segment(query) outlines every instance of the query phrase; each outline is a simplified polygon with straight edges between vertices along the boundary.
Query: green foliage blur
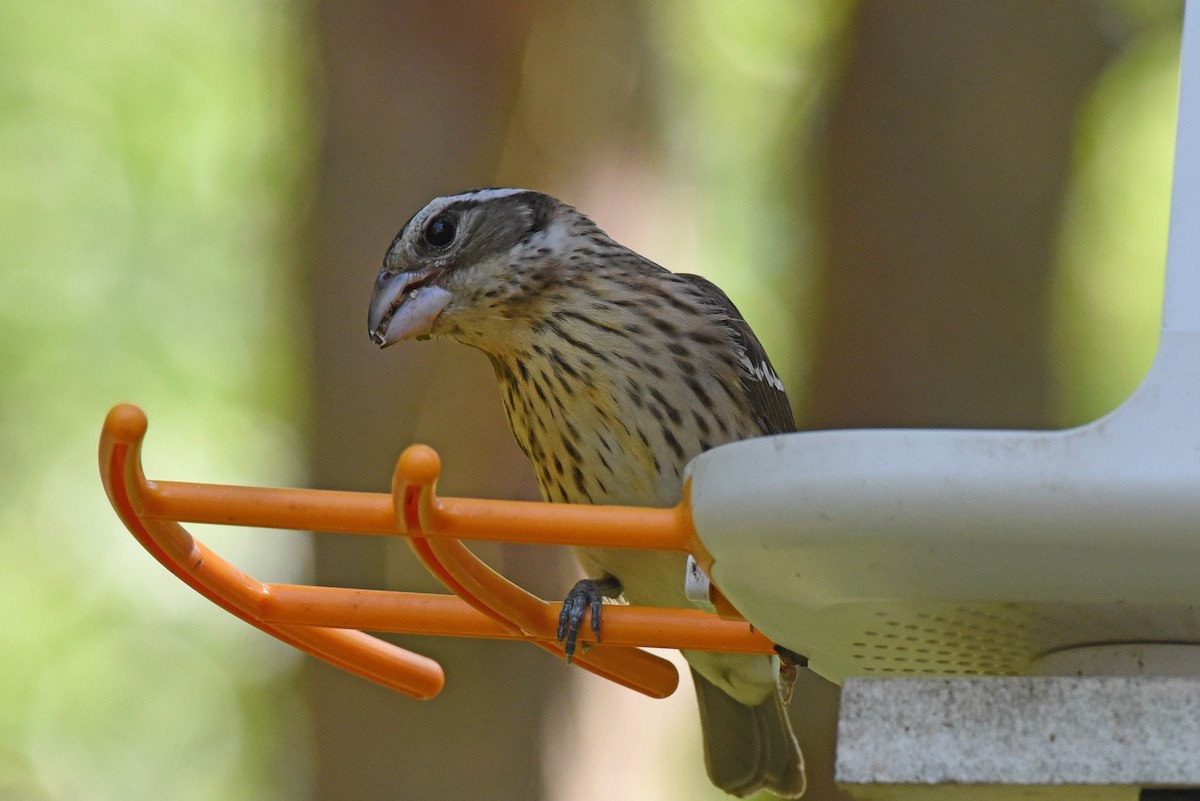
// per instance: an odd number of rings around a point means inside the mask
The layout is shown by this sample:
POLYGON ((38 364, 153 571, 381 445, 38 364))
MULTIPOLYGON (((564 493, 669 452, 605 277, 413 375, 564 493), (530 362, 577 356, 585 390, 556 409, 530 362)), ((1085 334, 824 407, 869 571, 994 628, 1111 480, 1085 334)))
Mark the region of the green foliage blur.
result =
MULTIPOLYGON (((689 269, 710 276, 739 301, 794 395, 801 396, 806 381, 811 299, 821 257, 821 241, 814 230, 811 143, 836 72, 853 4, 827 0, 797 4, 772 0, 742 5, 678 1, 648 5, 648 22, 666 65, 657 111, 673 180, 686 185, 683 196, 699 240, 689 269), (788 206, 765 201, 771 197, 788 197, 788 206)), ((1156 0, 1116 0, 1105 12, 1125 43, 1079 110, 1071 185, 1061 221, 1053 344, 1057 415, 1063 427, 1090 421, 1113 409, 1133 391, 1148 368, 1157 345, 1175 133, 1181 4, 1156 0)))
POLYGON ((675 0, 646 4, 656 42, 661 42, 667 77, 657 113, 673 179, 686 186, 680 197, 694 198, 690 215, 701 240, 688 270, 709 276, 741 304, 788 387, 799 397, 805 376, 792 374, 795 365, 804 365, 810 332, 799 320, 812 321, 806 302, 820 261, 812 216, 813 140, 836 67, 854 4, 835 0, 812 0, 802 3, 774 0, 743 4, 712 1, 675 0))
POLYGON ((1054 347, 1060 417, 1063 426, 1091 421, 1113 409, 1131 394, 1148 370, 1157 346, 1161 311, 1175 136, 1181 27, 1178 3, 1123 3, 1134 34, 1097 83, 1079 116, 1072 184, 1061 227, 1054 347))
MULTIPOLYGON (((310 47, 295 10, 278 3, 85 0, 78 3, 0 3, 0 333, 0 650, 0 799, 260 799, 304 797, 304 764, 280 768, 303 735, 304 715, 282 705, 297 658, 259 633, 198 599, 142 552, 109 509, 97 473, 96 440, 107 409, 119 401, 137 402, 151 418, 145 459, 150 477, 269 484, 300 482, 300 379, 302 278, 295 259, 296 219, 304 216, 305 171, 313 149, 302 89, 310 47)), ((271 578, 296 578, 304 566, 304 542, 277 538, 228 543, 236 559, 271 578)))

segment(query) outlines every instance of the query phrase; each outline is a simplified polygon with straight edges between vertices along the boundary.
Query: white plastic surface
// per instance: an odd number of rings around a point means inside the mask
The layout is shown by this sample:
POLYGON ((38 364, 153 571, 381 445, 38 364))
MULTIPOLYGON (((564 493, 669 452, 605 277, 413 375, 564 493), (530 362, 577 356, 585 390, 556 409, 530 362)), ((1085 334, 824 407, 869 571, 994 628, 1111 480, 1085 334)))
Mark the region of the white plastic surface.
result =
MULTIPOLYGON (((1042 676, 1107 676, 1185 677, 1200 680, 1200 644, 1177 644, 1153 643, 1149 644, 1123 644, 1083 646, 1050 653, 1040 657, 1032 664, 1030 673, 1042 676)), ((1200 690, 1200 681, 1193 685, 1196 690, 1200 690)), ((1200 739, 1196 750, 1200 754, 1200 739)))
POLYGON ((701 539, 715 559, 712 579, 747 619, 774 640, 810 658, 812 669, 835 681, 855 675, 999 675, 1027 673, 1038 655, 1082 644, 1163 642, 1200 643, 1200 13, 1191 13, 1185 22, 1180 109, 1162 334, 1155 362, 1139 390, 1119 409, 1090 425, 1064 431, 872 430, 813 432, 746 441, 718 448, 697 458, 691 466, 693 517, 701 539))

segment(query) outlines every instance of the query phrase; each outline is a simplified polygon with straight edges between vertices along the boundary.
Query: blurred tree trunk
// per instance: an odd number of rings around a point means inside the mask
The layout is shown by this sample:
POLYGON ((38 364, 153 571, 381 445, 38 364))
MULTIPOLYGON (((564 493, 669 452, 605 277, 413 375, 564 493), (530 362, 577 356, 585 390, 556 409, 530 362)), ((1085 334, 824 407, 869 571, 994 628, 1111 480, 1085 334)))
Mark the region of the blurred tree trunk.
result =
MULTIPOLYGON (((966 3, 950 0, 899 3, 867 0, 859 5, 847 38, 849 50, 817 162, 825 171, 819 221, 828 255, 813 307, 819 315, 804 426, 816 429, 847 427, 1045 427, 1053 425, 1049 363, 1050 303, 1057 230, 1070 163, 1076 108, 1101 70, 1112 45, 1101 33, 1103 6, 1092 1, 966 3)), ((835 689, 814 683, 809 698, 826 736, 816 736, 808 724, 802 732, 811 765, 811 801, 840 797, 832 781, 835 689)))
POLYGON ((817 160, 826 169, 823 228, 829 254, 818 309, 821 315, 806 425, 816 428, 875 426, 934 426, 1051 427, 1048 337, 1051 329, 1050 300, 1057 231, 1069 167, 1076 110, 1116 44, 1104 37, 1102 16, 1113 12, 1093 0, 965 3, 952 0, 894 3, 871 0, 858 6, 842 86, 832 105, 825 151, 817 160))
MULTIPOLYGON (((365 322, 369 294, 384 251, 410 214, 436 195, 491 183, 507 127, 529 20, 522 3, 454 2, 375 3, 356 1, 318 3, 317 31, 324 105, 320 176, 311 230, 310 286, 313 318, 313 483, 319 487, 386 491, 399 450, 419 438, 440 449, 446 469, 443 493, 500 497, 531 496, 529 468, 511 442, 489 365, 479 354, 454 344, 419 342, 381 352, 368 341, 365 322)), ((539 730, 545 702, 553 696, 564 670, 535 649, 506 644, 416 638, 403 644, 440 660, 447 672, 447 688, 432 702, 410 700, 315 661, 306 667, 316 731, 316 796, 331 801, 398 799, 536 798, 541 795, 539 730)), ((413 560, 404 543, 323 534, 316 539, 316 579, 323 584, 441 591, 413 560)))

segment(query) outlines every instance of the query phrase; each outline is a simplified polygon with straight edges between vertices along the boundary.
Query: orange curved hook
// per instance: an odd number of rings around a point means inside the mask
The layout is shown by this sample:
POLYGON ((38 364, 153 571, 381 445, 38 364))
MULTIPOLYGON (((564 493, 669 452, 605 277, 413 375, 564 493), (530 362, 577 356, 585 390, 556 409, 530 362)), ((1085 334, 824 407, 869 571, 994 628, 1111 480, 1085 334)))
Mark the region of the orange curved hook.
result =
POLYGON ((246 575, 198 542, 179 523, 146 517, 144 499, 150 488, 141 468, 140 453, 148 422, 143 412, 132 405, 120 405, 109 412, 102 433, 99 452, 101 474, 110 502, 131 533, 161 564, 203 596, 243 620, 286 643, 341 668, 411 696, 424 699, 434 697, 444 685, 444 672, 434 660, 411 652, 360 631, 265 622, 258 611, 259 604, 270 595, 266 585, 246 575))
MULTIPOLYGON (((146 480, 139 460, 148 422, 139 408, 121 404, 110 411, 101 434, 99 456, 101 477, 112 505, 131 533, 160 563, 203 596, 272 636, 343 669, 420 699, 435 696, 445 682, 441 667, 434 661, 364 633, 368 630, 530 640, 547 651, 562 654, 554 638, 560 605, 544 602, 498 575, 469 552, 459 538, 689 550, 704 560, 684 502, 672 510, 440 498, 434 492, 441 464, 435 452, 423 446, 407 449, 398 462, 391 494, 229 486, 146 480), (180 522, 199 522, 408 537, 424 563, 460 597, 418 593, 264 583, 242 572, 193 538, 180 522)), ((771 643, 743 621, 722 620, 696 609, 621 607, 606 609, 603 647, 592 648, 576 660, 585 669, 657 698, 672 693, 679 679, 672 664, 633 646, 639 645, 770 654, 771 643)), ((591 631, 583 631, 580 641, 594 643, 591 631)))
MULTIPOLYGON (((542 649, 561 657, 564 649, 555 642, 556 617, 561 604, 549 604, 509 581, 477 558, 457 539, 422 536, 437 504, 436 481, 440 471, 440 459, 430 447, 418 445, 406 448, 398 461, 393 480, 393 494, 398 519, 402 521, 414 550, 423 563, 449 588, 472 606, 515 633, 519 633, 542 649)), ((587 650, 576 657, 575 663, 586 670, 652 697, 661 698, 670 695, 678 686, 678 671, 669 661, 636 648, 606 646, 587 650)))

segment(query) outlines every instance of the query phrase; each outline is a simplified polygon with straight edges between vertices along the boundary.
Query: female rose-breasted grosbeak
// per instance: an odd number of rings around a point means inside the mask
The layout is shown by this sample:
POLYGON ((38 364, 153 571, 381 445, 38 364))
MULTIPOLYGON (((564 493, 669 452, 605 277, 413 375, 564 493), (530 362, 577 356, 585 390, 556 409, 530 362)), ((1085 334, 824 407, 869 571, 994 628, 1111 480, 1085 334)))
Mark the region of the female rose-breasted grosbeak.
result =
MULTIPOLYGON (((703 278, 668 271, 612 240, 582 213, 542 193, 517 189, 482 189, 434 199, 407 222, 388 249, 370 302, 369 333, 379 346, 429 335, 451 337, 485 352, 493 364, 513 434, 534 467, 543 496, 547 501, 667 507, 680 501, 684 466, 697 454, 727 441, 795 430, 784 388, 748 324, 721 290, 703 278)), ((709 776, 717 786, 740 797, 763 788, 792 798, 804 789, 803 760, 779 696, 777 661, 768 656, 685 651, 697 688, 709 776)), ((591 608, 593 629, 599 626, 600 597, 622 595, 633 604, 685 607, 683 555, 645 550, 579 548, 576 553, 588 577, 568 595, 560 632, 570 653, 586 609, 591 608)))

